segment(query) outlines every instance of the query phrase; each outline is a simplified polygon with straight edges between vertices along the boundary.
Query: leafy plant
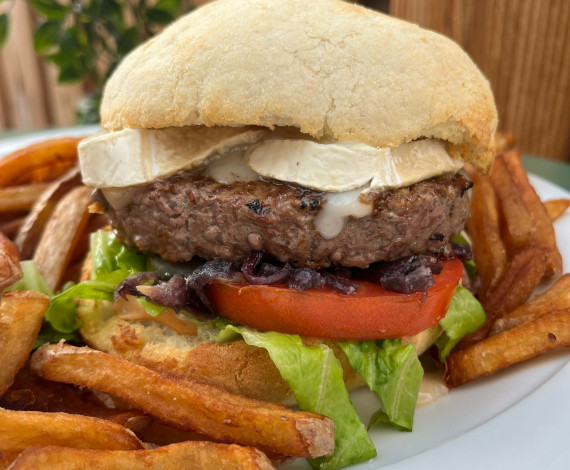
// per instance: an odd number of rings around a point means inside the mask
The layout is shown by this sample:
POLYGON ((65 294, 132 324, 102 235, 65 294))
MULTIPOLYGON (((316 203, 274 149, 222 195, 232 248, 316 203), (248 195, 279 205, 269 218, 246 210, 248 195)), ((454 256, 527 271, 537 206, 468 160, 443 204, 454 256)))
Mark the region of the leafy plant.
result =
MULTIPOLYGON (((42 19, 34 34, 34 46, 35 52, 55 64, 59 71, 58 79, 59 83, 70 83, 85 81, 93 92, 82 99, 77 108, 77 116, 80 123, 99 122, 98 112, 103 85, 123 57, 139 44, 160 31, 162 27, 175 19, 185 10, 182 0, 58 0, 27 0, 42 19)), ((8 13, 0 14, 0 48, 6 40, 8 33, 8 13)))

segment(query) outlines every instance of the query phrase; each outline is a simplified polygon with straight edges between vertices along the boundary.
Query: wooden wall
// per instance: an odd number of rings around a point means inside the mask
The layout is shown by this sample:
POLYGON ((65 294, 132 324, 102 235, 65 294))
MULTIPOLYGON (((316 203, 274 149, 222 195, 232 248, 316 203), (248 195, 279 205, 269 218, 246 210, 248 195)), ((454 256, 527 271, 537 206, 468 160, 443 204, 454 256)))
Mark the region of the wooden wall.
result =
POLYGON ((390 13, 446 35, 458 42, 470 55, 491 82, 499 112, 499 129, 514 133, 522 151, 556 159, 570 161, 570 0, 390 0, 390 13))
MULTIPOLYGON (((490 81, 495 94, 500 116, 500 129, 514 132, 523 151, 570 162, 570 0, 389 0, 390 13, 443 33, 458 42, 472 57, 490 81)), ((4 50, 0 51, 0 130, 12 128, 39 128, 70 125, 74 122, 75 104, 84 91, 80 85, 57 86, 56 71, 42 59, 35 56, 32 44, 32 34, 36 19, 28 4, 23 0, 17 0, 13 9, 10 39, 4 50)), ((385 8, 386 0, 369 0, 361 3, 385 8)))
POLYGON ((54 67, 35 55, 33 48, 33 32, 35 28, 36 18, 28 3, 22 0, 16 0, 11 15, 10 37, 8 43, 0 53, 0 130, 12 128, 25 129, 72 125, 75 118, 75 105, 84 92, 79 84, 62 86, 57 84, 57 73, 54 67))

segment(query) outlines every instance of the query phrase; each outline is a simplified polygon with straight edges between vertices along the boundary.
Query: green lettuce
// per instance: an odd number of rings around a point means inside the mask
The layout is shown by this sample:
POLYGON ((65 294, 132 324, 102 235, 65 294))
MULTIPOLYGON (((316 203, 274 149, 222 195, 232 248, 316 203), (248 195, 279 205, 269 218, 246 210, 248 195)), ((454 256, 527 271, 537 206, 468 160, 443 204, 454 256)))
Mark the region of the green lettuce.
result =
POLYGON ((338 342, 338 344, 346 354, 352 367, 362 375, 371 391, 377 395, 383 407, 372 416, 369 427, 378 422, 387 423, 402 431, 411 431, 418 394, 423 375, 423 370, 413 345, 401 345, 400 339, 392 340, 338 342))
POLYGON ((100 230, 92 234, 90 240, 90 248, 92 259, 91 279, 72 286, 52 297, 45 319, 55 331, 65 334, 71 334, 81 326, 76 317, 76 298, 112 301, 115 289, 128 275, 145 270, 148 265, 148 257, 137 253, 121 244, 112 232, 100 230))
POLYGON ((331 349, 323 344, 311 346, 304 344, 299 336, 272 332, 262 333, 246 327, 227 325, 218 337, 218 341, 230 340, 233 332, 241 335, 247 344, 266 349, 284 379, 292 389, 301 410, 320 413, 332 419, 335 426, 335 451, 333 455, 309 460, 314 468, 333 470, 376 457, 376 450, 350 399, 343 380, 342 368, 331 349))
POLYGON ((463 337, 477 330, 485 321, 486 317, 483 309, 481 305, 468 289, 458 285, 447 312, 444 318, 439 323, 444 331, 435 343, 439 351, 439 358, 443 362, 445 358, 463 337))
POLYGON ((32 260, 21 261, 22 278, 18 281, 10 286, 6 291, 15 290, 31 290, 42 293, 52 298, 53 293, 45 281, 32 260))
MULTIPOLYGON (((477 275, 477 270, 476 263, 472 260, 466 260, 462 262, 472 284, 475 283, 477 275)), ((470 245, 469 241, 465 237, 463 234, 459 234, 451 238, 451 242, 457 243, 465 245, 470 245)))

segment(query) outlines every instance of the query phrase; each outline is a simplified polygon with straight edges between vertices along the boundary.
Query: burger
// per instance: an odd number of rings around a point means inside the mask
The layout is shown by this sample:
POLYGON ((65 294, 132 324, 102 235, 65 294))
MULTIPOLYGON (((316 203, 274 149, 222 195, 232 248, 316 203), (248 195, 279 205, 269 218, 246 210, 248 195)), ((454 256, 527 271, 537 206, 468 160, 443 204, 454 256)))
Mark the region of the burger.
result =
POLYGON ((77 311, 84 340, 91 346, 174 376, 194 379, 254 398, 281 402, 294 396, 300 408, 327 414, 335 421, 337 451, 324 462, 331 469, 373 457, 376 452, 345 391, 364 382, 379 396, 382 407, 373 419, 410 430, 422 371, 417 355, 435 341, 443 354, 481 323, 481 308, 460 282, 465 270, 458 258, 469 250, 453 243, 468 218, 470 181, 462 170, 465 161, 486 172, 492 163, 497 116, 489 84, 467 55, 453 41, 414 25, 338 0, 217 0, 188 14, 131 53, 116 70, 104 89, 101 114, 103 130, 79 144, 83 183, 96 188, 93 207, 108 216, 112 230, 95 233, 91 243, 91 280, 85 284, 77 311))

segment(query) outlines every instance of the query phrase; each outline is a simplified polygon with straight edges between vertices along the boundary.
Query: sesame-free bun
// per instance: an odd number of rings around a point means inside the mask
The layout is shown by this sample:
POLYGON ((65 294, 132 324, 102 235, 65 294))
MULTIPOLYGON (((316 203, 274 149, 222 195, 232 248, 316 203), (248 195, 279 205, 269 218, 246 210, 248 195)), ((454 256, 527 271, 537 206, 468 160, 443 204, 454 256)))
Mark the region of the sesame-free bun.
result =
POLYGON ((497 115, 489 83, 462 49, 448 38, 365 8, 336 0, 217 0, 198 9, 179 20, 131 53, 116 70, 105 88, 101 110, 103 127, 112 130, 126 128, 157 128, 191 126, 233 126, 294 127, 315 138, 359 141, 379 147, 392 147, 420 138, 437 138, 449 142, 450 153, 487 171, 495 154, 493 136, 497 123, 497 115))

